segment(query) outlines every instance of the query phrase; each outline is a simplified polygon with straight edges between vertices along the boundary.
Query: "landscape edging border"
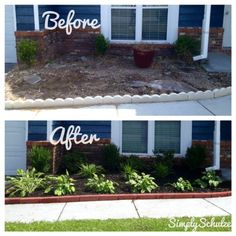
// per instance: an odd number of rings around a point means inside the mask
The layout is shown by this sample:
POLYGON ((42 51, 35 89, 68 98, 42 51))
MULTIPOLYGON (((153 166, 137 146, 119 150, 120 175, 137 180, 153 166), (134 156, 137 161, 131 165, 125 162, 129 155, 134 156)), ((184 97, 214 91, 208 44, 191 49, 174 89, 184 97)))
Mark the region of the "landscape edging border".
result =
POLYGON ((195 192, 181 193, 158 193, 130 194, 103 194, 85 195, 81 195, 59 196, 55 196, 33 197, 23 197, 9 198, 5 198, 5 204, 24 204, 47 203, 54 203, 71 202, 90 201, 94 201, 117 200, 127 200, 150 199, 174 199, 197 198, 205 198, 222 197, 231 196, 231 191, 226 191, 222 192, 203 192, 199 193, 195 192))
POLYGON ((51 98, 43 100, 44 99, 28 99, 24 101, 17 100, 15 101, 10 100, 5 102, 5 109, 17 109, 40 108, 38 109, 45 108, 74 107, 79 106, 106 105, 132 104, 139 103, 152 103, 163 102, 186 101, 192 101, 196 100, 211 99, 231 95, 231 87, 222 88, 218 89, 202 91, 193 92, 193 91, 186 93, 187 92, 164 94, 166 93, 160 95, 156 94, 152 95, 126 95, 120 96, 122 95, 108 96, 97 96, 93 97, 89 96, 84 98, 80 97, 63 99, 61 98, 51 99, 51 98))

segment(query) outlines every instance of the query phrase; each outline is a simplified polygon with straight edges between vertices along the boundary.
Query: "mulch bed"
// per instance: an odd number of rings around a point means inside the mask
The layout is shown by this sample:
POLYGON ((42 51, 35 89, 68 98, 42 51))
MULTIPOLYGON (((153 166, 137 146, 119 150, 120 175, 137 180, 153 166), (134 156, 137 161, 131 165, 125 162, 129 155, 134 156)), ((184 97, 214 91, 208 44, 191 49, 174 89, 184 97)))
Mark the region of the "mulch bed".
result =
POLYGON ((142 69, 138 68, 134 65, 133 58, 107 55, 103 57, 94 56, 73 58, 64 57, 51 62, 45 65, 38 65, 28 69, 19 69, 17 66, 5 76, 5 94, 6 100, 14 100, 58 98, 95 96, 99 95, 103 96, 108 95, 120 95, 131 94, 129 95, 158 94, 176 92, 176 93, 202 90, 202 91, 231 86, 231 75, 226 73, 206 73, 199 64, 188 65, 184 62, 176 59, 167 58, 163 59, 157 58, 149 69, 142 69), (25 79, 33 75, 39 76, 41 80, 35 84, 31 84, 25 79))

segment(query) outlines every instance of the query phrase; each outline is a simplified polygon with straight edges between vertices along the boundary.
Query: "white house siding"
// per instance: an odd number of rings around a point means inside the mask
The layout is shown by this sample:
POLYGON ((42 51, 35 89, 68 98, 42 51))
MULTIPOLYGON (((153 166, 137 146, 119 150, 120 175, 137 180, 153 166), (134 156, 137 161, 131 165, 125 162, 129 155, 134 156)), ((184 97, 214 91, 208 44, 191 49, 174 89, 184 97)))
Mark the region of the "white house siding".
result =
POLYGON ((15 175, 17 169, 25 169, 26 167, 26 121, 6 121, 5 124, 5 174, 8 175, 15 175))
POLYGON ((16 44, 14 32, 15 30, 15 22, 14 9, 14 5, 6 5, 5 8, 5 62, 8 63, 15 63, 17 62, 16 51, 16 44))

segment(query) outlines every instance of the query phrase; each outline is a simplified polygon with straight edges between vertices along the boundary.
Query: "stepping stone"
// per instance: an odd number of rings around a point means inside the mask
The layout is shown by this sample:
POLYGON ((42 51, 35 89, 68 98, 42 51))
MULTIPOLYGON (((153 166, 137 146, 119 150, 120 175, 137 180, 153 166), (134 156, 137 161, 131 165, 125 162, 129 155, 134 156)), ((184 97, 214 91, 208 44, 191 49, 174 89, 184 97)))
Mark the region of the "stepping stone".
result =
POLYGON ((41 81, 41 77, 39 75, 35 74, 31 75, 28 75, 24 76, 24 81, 25 81, 30 84, 33 85, 41 81))

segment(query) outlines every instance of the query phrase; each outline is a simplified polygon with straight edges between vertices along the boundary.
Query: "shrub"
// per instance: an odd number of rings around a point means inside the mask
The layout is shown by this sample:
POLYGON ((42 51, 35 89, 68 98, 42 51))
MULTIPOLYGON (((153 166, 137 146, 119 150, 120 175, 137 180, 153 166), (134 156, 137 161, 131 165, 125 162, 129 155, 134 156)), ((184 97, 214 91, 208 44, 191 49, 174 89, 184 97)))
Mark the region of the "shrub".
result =
POLYGON ((201 168, 206 158, 206 151, 205 147, 204 147, 200 145, 196 145, 187 149, 185 162, 187 166, 191 171, 195 171, 200 168, 201 168))
POLYGON ((203 176, 199 179, 195 180, 195 184, 201 188, 203 188, 203 189, 208 187, 213 188, 217 188, 222 181, 220 177, 215 174, 217 173, 213 170, 211 170, 203 172, 203 176))
POLYGON ((119 148, 114 144, 109 144, 105 146, 103 151, 104 155, 104 161, 103 165, 107 170, 111 171, 115 171, 119 170, 120 166, 120 159, 119 148))
POLYGON ((115 188, 116 184, 118 187, 118 183, 114 182, 110 180, 106 180, 105 177, 105 175, 103 174, 100 176, 94 174, 92 178, 89 178, 87 184, 86 182, 86 187, 90 190, 95 191, 97 193, 115 193, 115 188))
POLYGON ((129 180, 125 183, 128 184, 131 186, 131 191, 134 192, 146 193, 146 192, 150 193, 151 192, 157 188, 158 188, 158 185, 154 182, 154 178, 149 175, 145 174, 146 173, 141 173, 141 175, 138 175, 135 171, 129 178, 129 180))
POLYGON ((138 171, 141 171, 143 169, 144 165, 143 161, 136 155, 131 155, 127 157, 126 155, 124 158, 124 164, 127 164, 128 165, 134 169, 138 171))
POLYGON ((105 38, 103 34, 99 34, 96 38, 95 46, 96 50, 96 53, 100 55, 104 55, 106 52, 109 46, 109 44, 107 40, 105 38))
POLYGON ((49 176, 47 177, 50 182, 49 186, 45 189, 44 193, 48 193, 52 191, 53 191, 54 195, 59 196, 61 196, 71 194, 75 192, 75 187, 73 182, 75 181, 74 179, 70 178, 68 171, 67 170, 65 175, 55 176, 49 176))
POLYGON ((175 43, 175 51, 178 57, 179 57, 189 63, 192 63, 192 57, 195 55, 199 54, 200 50, 200 41, 189 36, 183 35, 185 36, 179 36, 176 42, 175 43))
POLYGON ((23 171, 25 170, 19 169, 17 171, 17 175, 16 177, 12 177, 8 176, 7 179, 7 183, 9 183, 9 186, 6 191, 6 194, 10 196, 18 196, 23 197, 28 196, 36 190, 44 187, 45 185, 45 179, 42 177, 44 173, 36 172, 35 168, 31 169, 33 170, 29 170, 23 171))
POLYGON ((92 164, 82 164, 80 167, 79 175, 83 177, 90 178, 92 178, 94 174, 97 174, 98 175, 104 172, 104 171, 103 167, 98 165, 92 164))
POLYGON ((156 157, 156 164, 154 166, 154 172, 156 177, 159 178, 163 178, 169 175, 172 171, 173 166, 174 152, 170 151, 163 152, 163 154, 162 155, 154 151, 154 153, 156 157))
POLYGON ((177 182, 173 183, 172 186, 178 191, 184 192, 189 191, 193 191, 193 188, 191 184, 188 180, 184 180, 181 176, 180 178, 178 178, 177 182))
POLYGON ((52 157, 50 151, 46 148, 38 146, 33 146, 29 152, 28 155, 28 157, 31 163, 32 167, 36 169, 36 171, 41 172, 48 173, 48 170, 49 172, 51 166, 50 163, 52 157))
POLYGON ((136 172, 135 168, 134 170, 132 166, 128 164, 124 164, 123 166, 122 164, 122 171, 123 175, 126 180, 129 180, 130 176, 132 176, 134 172, 136 172))
POLYGON ((68 153, 62 158, 61 169, 63 171, 69 170, 67 171, 72 174, 77 173, 78 173, 79 170, 81 165, 84 163, 85 163, 85 156, 84 154, 77 151, 72 152, 68 153))
POLYGON ((29 66, 33 65, 36 61, 37 49, 37 42, 29 39, 22 39, 17 46, 17 55, 20 62, 25 64, 29 66))

